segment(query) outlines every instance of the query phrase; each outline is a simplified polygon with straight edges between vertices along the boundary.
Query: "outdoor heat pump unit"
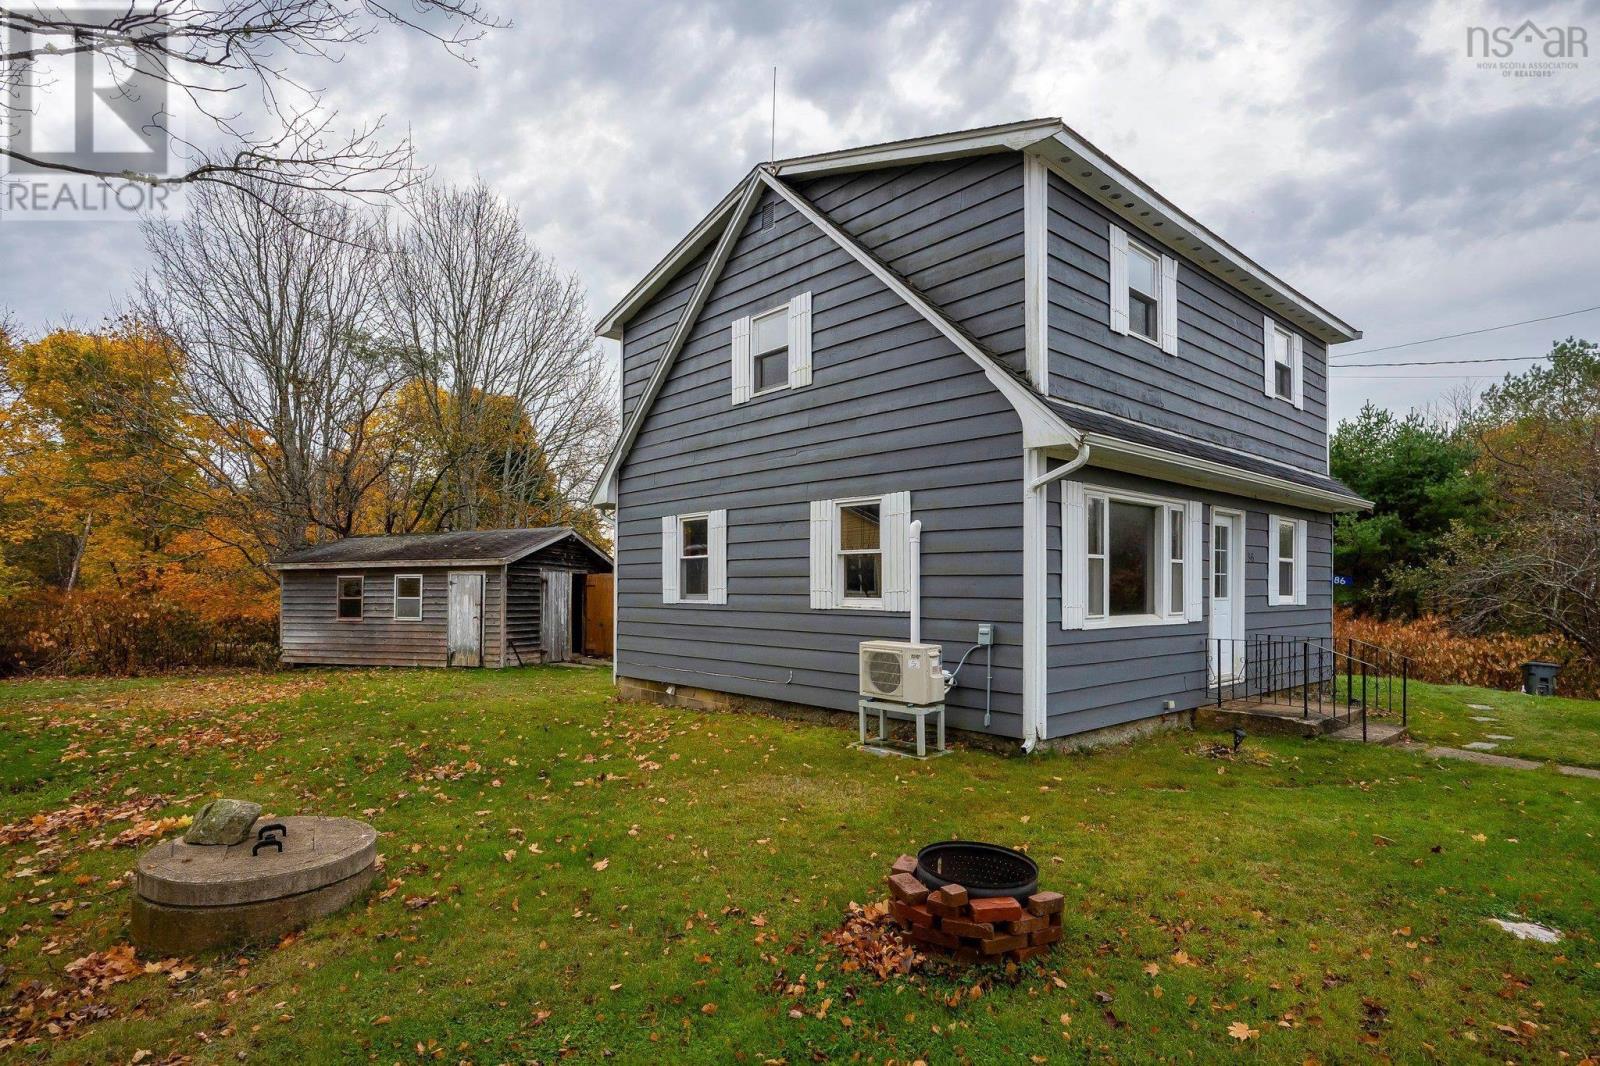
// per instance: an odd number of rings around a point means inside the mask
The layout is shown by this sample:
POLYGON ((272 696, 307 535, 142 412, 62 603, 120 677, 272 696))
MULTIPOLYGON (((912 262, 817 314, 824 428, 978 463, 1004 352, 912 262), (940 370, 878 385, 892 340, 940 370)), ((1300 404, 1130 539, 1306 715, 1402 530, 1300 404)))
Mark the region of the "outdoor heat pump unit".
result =
POLYGON ((861 697, 916 706, 928 706, 942 703, 946 692, 946 682, 942 666, 940 645, 881 640, 861 642, 859 650, 859 689, 861 697))

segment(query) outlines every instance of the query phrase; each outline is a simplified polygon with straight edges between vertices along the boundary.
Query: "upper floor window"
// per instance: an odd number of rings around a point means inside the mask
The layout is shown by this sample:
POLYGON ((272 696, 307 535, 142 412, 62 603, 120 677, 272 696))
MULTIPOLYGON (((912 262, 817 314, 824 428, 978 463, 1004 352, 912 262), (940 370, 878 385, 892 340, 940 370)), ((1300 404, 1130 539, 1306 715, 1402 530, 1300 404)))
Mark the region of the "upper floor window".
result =
POLYGON ((359 575, 337 577, 337 617, 341 620, 361 620, 363 613, 364 578, 359 575))
POLYGON ((718 510, 678 516, 665 516, 662 521, 662 577, 663 603, 695 602, 713 604, 726 604, 726 510, 718 510))
POLYGON ((736 319, 731 324, 732 402, 739 405, 759 395, 810 385, 812 373, 812 312, 810 291, 794 295, 786 304, 756 314, 736 319))
POLYGON ((1303 345, 1300 336, 1280 326, 1269 317, 1264 319, 1264 391, 1269 398, 1287 401, 1303 409, 1303 345))
POLYGON ((1110 326, 1116 332, 1137 337, 1158 346, 1169 355, 1177 353, 1177 261, 1132 238, 1119 226, 1109 225, 1110 326))
POLYGON ((1071 481, 1064 487, 1063 626, 1069 628, 1162 624, 1200 620, 1203 587, 1199 565, 1201 506, 1197 501, 1173 500, 1133 493, 1088 488, 1071 481))

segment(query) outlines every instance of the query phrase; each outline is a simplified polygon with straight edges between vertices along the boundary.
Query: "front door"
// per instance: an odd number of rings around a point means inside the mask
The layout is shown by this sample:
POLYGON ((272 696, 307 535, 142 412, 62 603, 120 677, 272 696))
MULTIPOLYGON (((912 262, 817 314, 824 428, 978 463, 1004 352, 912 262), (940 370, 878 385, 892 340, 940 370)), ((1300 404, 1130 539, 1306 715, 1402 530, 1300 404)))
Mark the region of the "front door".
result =
POLYGON ((1243 569, 1244 549, 1243 515, 1213 507, 1211 533, 1211 596, 1209 658, 1212 676, 1225 683, 1239 680, 1243 672, 1245 620, 1243 569))
POLYGON ((448 586, 448 665, 478 667, 482 665, 482 607, 484 584, 483 573, 449 573, 448 586))

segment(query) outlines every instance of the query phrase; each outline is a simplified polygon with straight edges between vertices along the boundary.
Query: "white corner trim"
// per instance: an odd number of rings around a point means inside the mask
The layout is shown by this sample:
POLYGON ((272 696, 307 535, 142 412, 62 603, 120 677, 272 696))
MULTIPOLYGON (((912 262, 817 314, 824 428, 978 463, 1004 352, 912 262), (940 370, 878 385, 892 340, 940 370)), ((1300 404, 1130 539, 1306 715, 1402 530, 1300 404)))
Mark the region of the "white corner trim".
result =
POLYGON ((941 313, 871 254, 819 212, 803 197, 763 169, 759 173, 760 180, 773 189, 804 217, 854 258, 897 296, 918 312, 960 350, 975 362, 1020 415, 1025 447, 1077 447, 1082 436, 1065 423, 1036 392, 1018 380, 982 351, 941 313))
POLYGON ((746 179, 743 191, 707 265, 680 317, 668 343, 597 483, 591 501, 594 506, 616 505, 615 477, 622 460, 637 437, 645 415, 659 393, 708 296, 726 261, 739 232, 752 211, 761 185, 753 175, 746 179))
POLYGON ((1041 158, 1025 153, 1023 160, 1025 307, 1025 347, 1029 378, 1040 393, 1049 395, 1048 301, 1048 169, 1041 158))

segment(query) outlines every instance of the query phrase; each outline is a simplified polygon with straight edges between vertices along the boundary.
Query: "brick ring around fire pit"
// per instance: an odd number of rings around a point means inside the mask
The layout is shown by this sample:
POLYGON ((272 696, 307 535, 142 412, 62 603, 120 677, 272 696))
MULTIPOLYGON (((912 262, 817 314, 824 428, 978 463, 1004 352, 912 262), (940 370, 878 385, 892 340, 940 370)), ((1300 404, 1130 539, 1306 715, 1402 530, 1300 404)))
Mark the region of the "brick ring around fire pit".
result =
POLYGON ((895 862, 888 877, 891 917, 922 949, 951 955, 963 962, 1010 960, 1020 962, 1045 952, 1061 938, 1064 897, 1059 893, 1037 891, 1037 866, 1023 854, 996 845, 952 840, 923 848, 916 857, 902 854, 895 862), (956 880, 958 876, 978 882, 972 886, 956 880))

